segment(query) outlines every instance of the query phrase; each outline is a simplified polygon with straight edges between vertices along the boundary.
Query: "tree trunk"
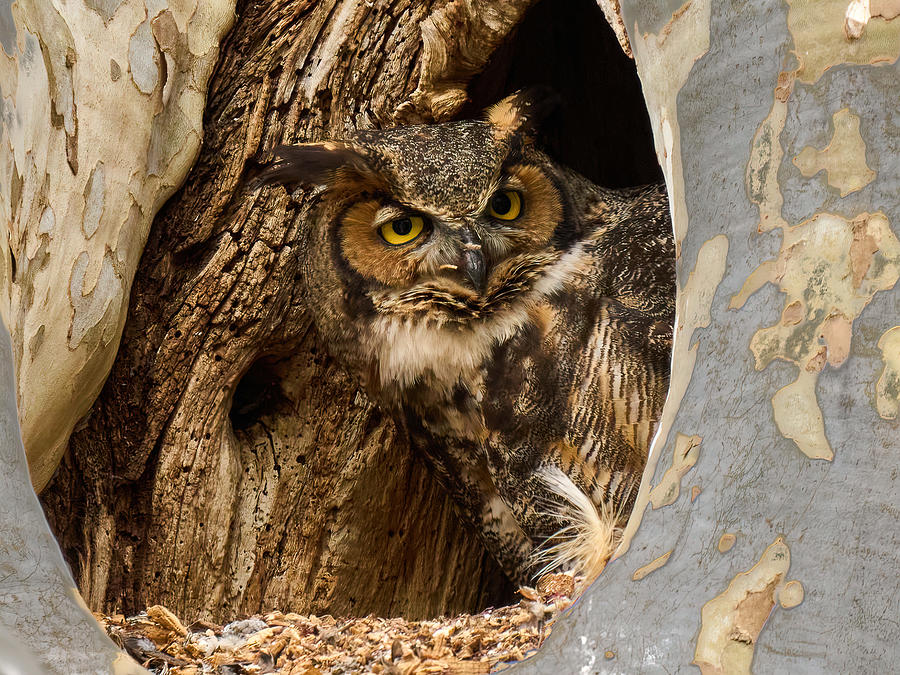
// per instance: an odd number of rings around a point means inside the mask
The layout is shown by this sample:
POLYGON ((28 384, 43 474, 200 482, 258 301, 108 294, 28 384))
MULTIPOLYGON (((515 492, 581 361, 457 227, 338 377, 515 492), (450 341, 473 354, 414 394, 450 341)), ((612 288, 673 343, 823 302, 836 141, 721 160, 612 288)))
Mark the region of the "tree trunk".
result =
POLYGON ((745 673, 785 673, 893 672, 900 654, 900 525, 898 442, 900 275, 900 136, 898 124, 900 25, 896 3, 871 3, 873 16, 844 27, 846 0, 742 3, 629 1, 622 4, 670 193, 678 251, 679 295, 670 393, 622 550, 564 621, 560 621, 535 659, 516 669, 523 673, 569 672, 676 673, 745 673))
MULTIPOLYGON (((672 389, 622 551, 522 672, 683 672, 748 672, 752 663, 765 672, 891 672, 898 658, 897 513, 898 326, 898 143, 896 117, 900 26, 890 3, 870 3, 875 15, 852 41, 843 34, 845 0, 733 3, 633 1, 622 3, 669 188, 679 249, 679 307, 672 389)), ((208 144, 188 186, 166 210, 144 261, 131 307, 137 310, 114 375, 46 498, 51 512, 97 603, 140 602, 141 574, 157 574, 161 599, 196 582, 165 590, 172 574, 156 555, 185 555, 176 540, 212 528, 201 489, 208 471, 224 466, 220 483, 237 496, 231 465, 267 466, 250 441, 272 427, 270 467, 278 451, 280 410, 307 405, 307 418, 324 432, 315 449, 327 446, 322 390, 346 391, 332 379, 298 393, 326 365, 295 308, 279 323, 265 317, 290 306, 254 269, 287 280, 290 235, 274 225, 302 207, 286 201, 263 205, 237 188, 245 154, 275 142, 331 135, 370 109, 341 96, 309 102, 332 77, 338 92, 369 91, 343 66, 314 77, 339 55, 349 63, 369 33, 349 30, 364 6, 321 17, 321 6, 276 18, 278 6, 246 17, 269 41, 232 38, 229 49, 270 55, 243 79, 222 60, 207 119, 208 144), (180 526, 157 517, 151 530, 139 524, 170 492, 188 496, 180 526), (314 16, 324 28, 306 51, 287 45, 314 16), (198 412, 223 409, 191 438, 189 399, 198 412), (217 363, 219 378, 204 396, 192 383, 217 363), (186 319, 199 306, 208 314, 188 333, 186 319), (234 280, 243 274, 258 281, 251 292, 234 280), (250 122, 261 99, 262 128, 250 122), (237 320, 224 320, 223 307, 234 307, 237 320), (216 428, 225 440, 212 448, 216 428), (299 84, 279 88, 283 76, 299 84)), ((20 628, 26 645, 39 645, 45 625, 65 638, 64 616, 77 615, 65 579, 39 520, 2 509, 3 532, 22 531, 21 546, 0 538, 0 623, 10 628, 14 596, 31 600, 20 628)), ((371 81, 382 84, 396 75, 410 101, 398 118, 442 116, 460 102, 459 90, 479 65, 460 73, 422 67, 418 90, 393 62, 438 63, 416 53, 417 37, 378 50, 387 62, 371 81)), ((228 529, 275 499, 274 482, 250 490, 254 511, 235 496, 210 541, 262 564, 228 529)), ((3 441, 1 501, 35 513, 24 493, 23 452, 12 436, 3 441)), ((365 450, 391 428, 362 402, 346 412, 346 438, 365 450)), ((18 207, 3 214, 34 228, 40 219, 21 207, 26 181, 12 176, 7 152, 3 178, 18 207)), ((63 644, 62 655, 108 654, 108 645, 63 644)), ((17 340, 34 341, 13 310, 3 316, 17 340)), ((198 556, 184 580, 218 569, 198 556)), ((257 487, 288 464, 241 479, 257 487)), ((490 64, 468 91, 489 85, 496 72, 490 64)), ((54 157, 71 147, 60 122, 54 157)), ((399 6, 383 35, 403 30, 399 6)), ((1 427, 15 429, 9 395, 1 427)), ((13 248, 20 262, 26 244, 17 230, 13 248)), ((65 362, 65 349, 47 352, 65 362)))

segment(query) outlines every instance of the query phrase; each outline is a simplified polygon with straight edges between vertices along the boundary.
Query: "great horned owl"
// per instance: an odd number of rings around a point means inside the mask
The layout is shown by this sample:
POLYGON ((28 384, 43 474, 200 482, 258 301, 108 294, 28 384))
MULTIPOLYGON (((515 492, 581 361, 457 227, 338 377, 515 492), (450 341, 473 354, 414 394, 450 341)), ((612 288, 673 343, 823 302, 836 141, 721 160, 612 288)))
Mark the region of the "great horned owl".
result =
POLYGON ((474 525, 512 580, 524 582, 540 568, 565 567, 593 579, 613 552, 621 526, 630 511, 667 389, 674 306, 674 251, 665 193, 661 185, 627 190, 604 189, 557 163, 535 147, 535 128, 544 106, 530 92, 519 92, 491 107, 483 120, 360 131, 343 140, 278 148, 280 159, 262 172, 261 181, 323 187, 304 231, 307 302, 319 332, 333 355, 360 376, 369 394, 406 426, 413 447, 425 457, 452 495, 462 516, 474 525))

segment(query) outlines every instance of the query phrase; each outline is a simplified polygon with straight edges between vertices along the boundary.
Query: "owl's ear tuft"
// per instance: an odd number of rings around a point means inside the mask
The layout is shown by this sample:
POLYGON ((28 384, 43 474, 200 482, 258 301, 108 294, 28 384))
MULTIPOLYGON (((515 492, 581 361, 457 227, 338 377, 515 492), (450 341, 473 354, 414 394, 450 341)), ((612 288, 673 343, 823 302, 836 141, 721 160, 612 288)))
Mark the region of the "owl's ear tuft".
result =
POLYGON ((530 139, 535 137, 541 122, 558 108, 561 102, 559 96, 549 87, 538 85, 521 90, 503 99, 487 109, 487 121, 494 126, 496 135, 501 138, 513 135, 523 135, 530 139))
POLYGON ((321 143, 314 143, 291 146, 283 145, 275 148, 274 152, 278 160, 263 166, 252 182, 253 189, 266 185, 279 184, 302 186, 324 185, 331 181, 340 169, 351 169, 363 173, 369 170, 363 157, 345 143, 329 141, 321 143))

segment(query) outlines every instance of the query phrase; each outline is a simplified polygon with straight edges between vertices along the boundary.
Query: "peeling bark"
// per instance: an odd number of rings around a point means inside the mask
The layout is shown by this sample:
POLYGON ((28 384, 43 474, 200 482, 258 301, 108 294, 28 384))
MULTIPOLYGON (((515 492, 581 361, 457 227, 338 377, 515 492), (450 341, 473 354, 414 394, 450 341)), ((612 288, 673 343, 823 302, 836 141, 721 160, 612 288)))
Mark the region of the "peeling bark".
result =
POLYGON ((47 483, 61 458, 70 433, 99 392, 114 359, 124 321, 131 282, 154 215, 184 177, 199 148, 206 82, 216 62, 218 42, 233 20, 233 1, 224 0, 208 3, 175 0, 155 4, 151 13, 137 0, 82 6, 78 2, 62 5, 21 0, 12 6, 16 47, 0 55, 3 139, 0 145, 0 185, 9 199, 0 200, 0 217, 9 223, 9 237, 0 242, 0 312, 13 337, 20 419, 33 482, 38 491, 47 483), (165 61, 164 54, 178 45, 177 58, 165 61))
POLYGON ((900 314, 897 257, 900 181, 896 101, 900 96, 898 18, 872 17, 856 40, 847 40, 842 29, 847 1, 776 0, 735 5, 627 0, 622 6, 669 187, 679 248, 679 293, 670 391, 639 494, 618 555, 553 632, 534 659, 516 668, 521 673, 567 672, 656 673, 686 672, 698 666, 703 673, 891 671, 898 659, 900 598, 896 570, 900 562, 897 407, 897 318, 900 314), (703 439, 691 462, 680 464, 691 436, 703 439), (672 486, 692 482, 690 496, 674 492, 672 486))

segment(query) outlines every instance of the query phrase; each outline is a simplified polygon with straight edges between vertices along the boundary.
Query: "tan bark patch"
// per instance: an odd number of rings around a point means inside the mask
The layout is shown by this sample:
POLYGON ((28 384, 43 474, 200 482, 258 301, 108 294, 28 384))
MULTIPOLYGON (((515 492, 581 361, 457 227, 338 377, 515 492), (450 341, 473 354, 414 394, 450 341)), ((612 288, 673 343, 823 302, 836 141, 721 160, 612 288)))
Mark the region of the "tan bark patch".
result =
POLYGON ((758 636, 776 604, 776 592, 787 573, 790 565, 790 550, 779 536, 764 552, 759 561, 749 570, 734 577, 726 590, 705 604, 701 611, 701 627, 696 646, 693 663, 699 667, 703 675, 749 673, 758 636))
POLYGON ((804 598, 804 589, 801 583, 795 579, 786 583, 778 594, 779 603, 783 608, 788 609, 792 608, 800 604, 804 598))
POLYGON ((750 347, 756 358, 756 369, 762 370, 776 358, 794 363, 802 369, 796 381, 778 391, 772 399, 776 422, 783 435, 794 440, 802 451, 810 457, 830 459, 833 454, 824 433, 824 421, 815 396, 816 376, 826 364, 839 368, 849 356, 853 323, 877 292, 892 288, 900 276, 900 244, 883 213, 862 213, 851 221, 835 215, 822 213, 794 227, 786 228, 781 252, 777 260, 764 263, 748 278, 740 292, 732 298, 731 307, 741 307, 748 297, 766 283, 775 283, 786 297, 782 319, 775 325, 758 330, 751 340, 750 347), (789 308, 800 302, 805 306, 804 318, 794 323, 797 312, 789 308), (792 321, 784 322, 785 314, 790 314, 792 321))
POLYGON ((871 0, 870 5, 870 9, 871 15, 881 17, 887 20, 893 19, 900 15, 900 0, 871 0))
POLYGON ((885 419, 896 419, 900 413, 900 326, 895 326, 884 333, 879 340, 877 346, 881 350, 884 366, 876 386, 876 407, 879 415, 885 419))
POLYGON ((826 344, 828 364, 834 367, 839 367, 849 355, 852 332, 852 322, 840 312, 833 312, 822 325, 820 337, 826 344))
POLYGON ((809 372, 821 372, 827 362, 827 356, 828 350, 823 344, 818 350, 807 362, 805 368, 809 372))
POLYGON ((779 74, 776 87, 774 91, 772 108, 755 133, 745 175, 749 199, 759 207, 759 219, 757 230, 761 233, 788 226, 781 214, 783 198, 777 176, 784 152, 779 140, 787 118, 787 101, 792 91, 796 73, 792 71, 784 71, 779 74))
POLYGON ((790 7, 788 14, 788 27, 794 39, 794 51, 800 63, 798 78, 805 83, 816 82, 827 69, 842 63, 884 65, 895 62, 900 54, 900 23, 887 21, 884 17, 871 17, 858 40, 848 40, 841 28, 844 24, 848 0, 788 0, 790 7))
POLYGON ((853 240, 850 247, 850 259, 853 287, 859 288, 872 263, 875 254, 879 249, 879 240, 877 236, 877 231, 870 232, 867 226, 867 219, 864 214, 853 221, 853 240))
POLYGON ((802 320, 804 313, 803 303, 799 300, 798 300, 786 305, 782 314, 781 323, 784 325, 796 325, 802 320))
POLYGON ((811 146, 805 146, 792 161, 805 177, 811 177, 823 170, 827 173, 827 181, 829 185, 838 189, 842 197, 859 190, 873 181, 876 174, 867 166, 865 157, 866 145, 860 133, 860 118, 845 108, 833 114, 834 134, 829 144, 822 150, 817 150, 811 146))
POLYGON ((731 550, 734 545, 736 541, 736 536, 731 533, 724 533, 720 538, 717 547, 720 553, 725 553, 731 550))
POLYGON ((639 568, 633 573, 632 578, 633 581, 639 581, 654 571, 665 565, 673 552, 674 548, 649 563, 639 568))
POLYGON ((673 450, 672 464, 665 472, 659 484, 652 489, 649 496, 651 504, 654 509, 669 505, 676 501, 680 493, 680 484, 683 477, 695 464, 699 456, 699 446, 702 439, 698 435, 688 436, 678 432, 673 450))
POLYGON ((801 371, 795 381, 778 390, 772 398, 772 404, 776 425, 783 436, 794 441, 800 451, 812 459, 822 459, 830 461, 833 457, 833 452, 825 433, 823 416, 817 401, 815 390, 817 372, 806 369, 801 371))

